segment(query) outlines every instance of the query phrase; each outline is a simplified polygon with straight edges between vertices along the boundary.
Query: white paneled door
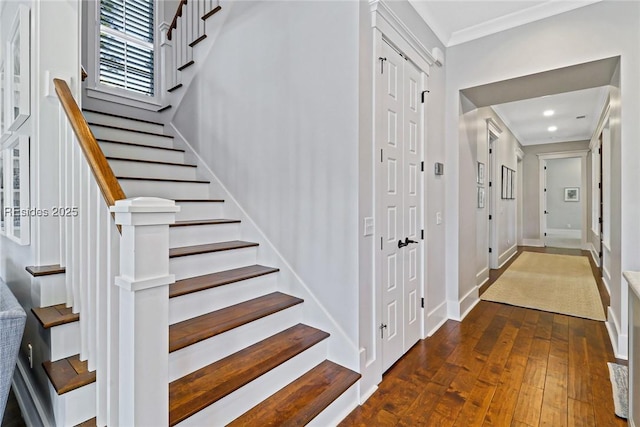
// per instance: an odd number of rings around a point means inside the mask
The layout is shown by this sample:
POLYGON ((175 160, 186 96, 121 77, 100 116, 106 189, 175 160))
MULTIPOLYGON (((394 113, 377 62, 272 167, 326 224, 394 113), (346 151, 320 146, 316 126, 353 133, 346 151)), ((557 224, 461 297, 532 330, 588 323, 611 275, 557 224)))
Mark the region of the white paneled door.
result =
POLYGON ((378 72, 382 83, 377 86, 383 91, 378 98, 380 104, 378 117, 381 123, 378 141, 381 165, 377 193, 380 198, 382 220, 380 236, 382 255, 379 259, 381 263, 382 308, 380 330, 383 370, 387 369, 405 353, 420 337, 420 287, 422 274, 423 244, 421 239, 422 193, 421 161, 422 157, 422 72, 412 63, 387 44, 383 42, 382 55, 378 72))

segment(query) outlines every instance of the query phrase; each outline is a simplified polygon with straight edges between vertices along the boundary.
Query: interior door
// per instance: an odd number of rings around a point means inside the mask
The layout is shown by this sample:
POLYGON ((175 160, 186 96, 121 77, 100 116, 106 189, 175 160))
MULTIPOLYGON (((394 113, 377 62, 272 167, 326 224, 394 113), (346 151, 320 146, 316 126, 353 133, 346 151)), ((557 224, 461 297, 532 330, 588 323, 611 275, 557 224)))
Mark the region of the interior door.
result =
POLYGON ((604 206, 603 161, 603 134, 601 133, 599 137, 598 157, 599 159, 598 184, 599 190, 599 220, 598 218, 599 226, 599 265, 600 275, 602 278, 603 270, 603 258, 604 250, 603 246, 604 240, 604 206))
POLYGON ((383 43, 380 77, 383 81, 381 99, 382 114, 378 116, 383 124, 380 140, 382 178, 379 182, 383 215, 380 238, 382 251, 381 264, 382 306, 380 331, 383 369, 387 369, 396 361, 419 339, 420 327, 418 312, 419 286, 421 279, 422 242, 419 238, 419 223, 421 216, 421 183, 420 176, 422 108, 419 102, 421 75, 419 70, 388 44, 383 43))
POLYGON ((542 211, 542 220, 541 222, 542 226, 542 230, 540 230, 542 237, 543 243, 546 248, 547 244, 547 221, 549 213, 548 211, 547 190, 547 161, 543 159, 543 188, 539 189, 544 193, 542 198, 543 202, 542 211))

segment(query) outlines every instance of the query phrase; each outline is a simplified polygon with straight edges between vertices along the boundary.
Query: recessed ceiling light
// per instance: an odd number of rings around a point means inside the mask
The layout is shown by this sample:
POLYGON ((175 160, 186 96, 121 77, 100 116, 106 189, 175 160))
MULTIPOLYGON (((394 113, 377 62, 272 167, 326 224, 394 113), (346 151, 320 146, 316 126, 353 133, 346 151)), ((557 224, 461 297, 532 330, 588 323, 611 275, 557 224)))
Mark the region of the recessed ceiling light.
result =
POLYGON ((548 131, 551 132, 555 132, 557 130, 557 126, 550 126, 549 128, 548 126, 548 131))
POLYGON ((553 116, 555 112, 553 111, 555 110, 545 110, 543 113, 544 116, 547 117, 553 116))

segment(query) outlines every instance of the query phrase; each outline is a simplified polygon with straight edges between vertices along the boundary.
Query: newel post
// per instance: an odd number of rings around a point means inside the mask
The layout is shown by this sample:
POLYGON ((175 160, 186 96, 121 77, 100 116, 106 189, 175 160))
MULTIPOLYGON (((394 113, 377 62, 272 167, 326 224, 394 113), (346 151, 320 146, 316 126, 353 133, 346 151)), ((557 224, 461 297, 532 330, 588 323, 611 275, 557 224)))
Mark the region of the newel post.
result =
POLYGON ((169 273, 169 224, 175 223, 175 213, 179 210, 174 201, 156 198, 142 197, 117 201, 111 210, 115 215, 115 222, 121 226, 122 234, 120 248, 120 274, 116 279, 116 285, 120 287, 119 328, 120 355, 119 378, 119 424, 124 426, 145 425, 163 426, 168 424, 168 327, 169 285, 175 282, 174 275, 169 273))

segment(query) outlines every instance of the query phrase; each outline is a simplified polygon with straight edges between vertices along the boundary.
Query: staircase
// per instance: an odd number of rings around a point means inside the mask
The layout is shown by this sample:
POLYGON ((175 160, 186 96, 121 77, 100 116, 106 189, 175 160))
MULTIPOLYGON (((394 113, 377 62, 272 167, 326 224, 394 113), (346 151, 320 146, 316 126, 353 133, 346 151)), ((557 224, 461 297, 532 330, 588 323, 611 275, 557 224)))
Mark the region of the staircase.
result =
MULTIPOLYGON (((225 201, 215 197, 217 184, 206 179, 186 149, 176 147, 173 136, 165 135, 163 124, 86 110, 83 114, 127 197, 158 197, 174 200, 181 209, 170 229, 169 267, 176 280, 169 288, 169 324, 165 325, 169 338, 169 424, 189 426, 216 425, 330 425, 356 402, 355 387, 360 375, 326 359, 329 334, 304 323, 304 300, 279 291, 285 284, 279 282, 279 268, 260 264, 259 244, 243 240, 243 223, 239 220, 225 217, 225 201)), ((73 314, 64 304, 33 310, 44 329, 49 329, 52 339, 52 360, 43 364, 52 384, 52 395, 59 400, 56 416, 59 425, 75 425, 95 416, 95 391, 96 376, 78 356, 79 341, 78 318, 86 313, 73 314), (88 402, 77 415, 76 402, 88 402)), ((65 275, 64 270, 53 266, 50 274, 65 275)))

